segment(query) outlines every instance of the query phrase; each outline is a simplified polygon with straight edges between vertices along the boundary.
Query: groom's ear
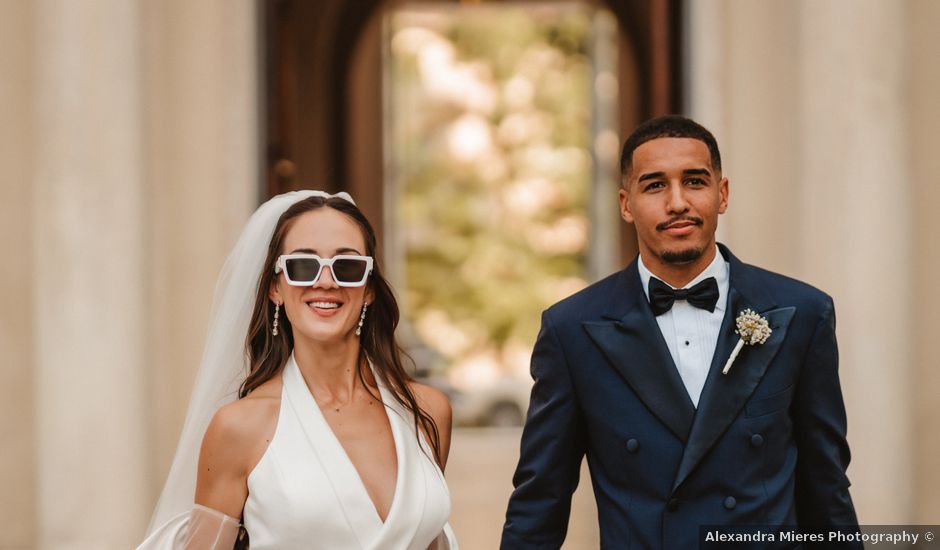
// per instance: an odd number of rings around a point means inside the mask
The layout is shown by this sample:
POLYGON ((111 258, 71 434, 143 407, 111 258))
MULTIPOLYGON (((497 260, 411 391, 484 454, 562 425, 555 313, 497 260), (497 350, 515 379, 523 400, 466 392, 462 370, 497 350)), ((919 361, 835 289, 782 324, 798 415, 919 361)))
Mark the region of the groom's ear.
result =
POLYGON ((719 214, 723 214, 727 211, 729 196, 729 181, 727 177, 722 177, 719 184, 720 203, 719 204, 719 214))
POLYGON ((619 199, 621 216, 627 223, 633 223, 634 219, 631 210, 630 212, 629 197, 629 193, 626 187, 630 185, 630 182, 625 180, 619 191, 619 199))

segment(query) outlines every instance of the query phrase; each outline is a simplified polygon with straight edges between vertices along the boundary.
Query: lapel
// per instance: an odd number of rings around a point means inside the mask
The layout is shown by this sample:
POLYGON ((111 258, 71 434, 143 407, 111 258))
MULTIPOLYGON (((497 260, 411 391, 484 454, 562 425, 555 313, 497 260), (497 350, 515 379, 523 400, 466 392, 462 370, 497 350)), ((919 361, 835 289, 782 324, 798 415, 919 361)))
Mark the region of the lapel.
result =
POLYGON ((795 312, 795 307, 776 308, 776 303, 763 287, 759 272, 754 268, 743 264, 723 245, 719 244, 720 251, 730 265, 730 278, 728 304, 711 364, 673 487, 674 491, 683 482, 734 420, 759 383, 784 340, 790 322, 795 312), (740 312, 749 308, 767 318, 772 330, 770 338, 763 344, 752 346, 744 345, 727 376, 720 373, 739 338, 734 332, 735 319, 740 312))
POLYGON ((617 372, 623 377, 647 408, 678 438, 685 443, 689 434, 695 410, 673 361, 642 288, 636 260, 613 279, 614 285, 610 292, 610 304, 602 316, 605 320, 582 323, 585 330, 617 372))

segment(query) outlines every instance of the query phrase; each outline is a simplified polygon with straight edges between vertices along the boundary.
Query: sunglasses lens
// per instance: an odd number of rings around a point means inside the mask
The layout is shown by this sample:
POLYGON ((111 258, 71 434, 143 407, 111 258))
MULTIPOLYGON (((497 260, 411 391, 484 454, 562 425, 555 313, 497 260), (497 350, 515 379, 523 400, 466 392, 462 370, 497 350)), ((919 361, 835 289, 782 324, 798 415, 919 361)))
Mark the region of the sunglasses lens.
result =
POLYGON ((294 258, 286 260, 286 269, 289 279, 296 282, 312 282, 316 279, 320 269, 320 262, 312 258, 294 258))
POLYGON ((365 260, 353 259, 337 259, 332 266, 332 273, 337 281, 345 283, 356 283, 362 281, 366 273, 367 263, 365 260))

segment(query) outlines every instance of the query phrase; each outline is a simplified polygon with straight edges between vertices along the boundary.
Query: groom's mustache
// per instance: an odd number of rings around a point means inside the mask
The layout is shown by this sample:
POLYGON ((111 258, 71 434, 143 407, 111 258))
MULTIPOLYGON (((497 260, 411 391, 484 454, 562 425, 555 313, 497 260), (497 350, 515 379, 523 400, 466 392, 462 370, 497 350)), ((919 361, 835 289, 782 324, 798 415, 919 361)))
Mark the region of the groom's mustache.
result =
POLYGON ((693 216, 679 216, 666 221, 660 223, 656 225, 656 230, 660 231, 664 231, 674 224, 684 221, 692 223, 699 226, 703 225, 704 221, 701 218, 693 216))

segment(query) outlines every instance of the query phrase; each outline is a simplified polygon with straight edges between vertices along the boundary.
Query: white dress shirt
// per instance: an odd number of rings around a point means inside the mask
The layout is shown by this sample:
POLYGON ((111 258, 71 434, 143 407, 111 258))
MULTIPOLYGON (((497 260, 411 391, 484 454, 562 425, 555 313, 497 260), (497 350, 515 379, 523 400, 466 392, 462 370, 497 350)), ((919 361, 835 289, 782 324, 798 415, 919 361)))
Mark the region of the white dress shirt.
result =
MULTIPOLYGON (((684 300, 677 300, 669 311, 656 317, 657 322, 678 371, 689 395, 696 408, 716 349, 719 334, 727 303, 729 288, 729 266, 716 246, 715 258, 706 268, 683 288, 689 288, 709 277, 715 277, 720 295, 713 313, 693 306, 684 300)), ((649 281, 653 275, 639 257, 638 268, 644 292, 649 300, 649 281)))

